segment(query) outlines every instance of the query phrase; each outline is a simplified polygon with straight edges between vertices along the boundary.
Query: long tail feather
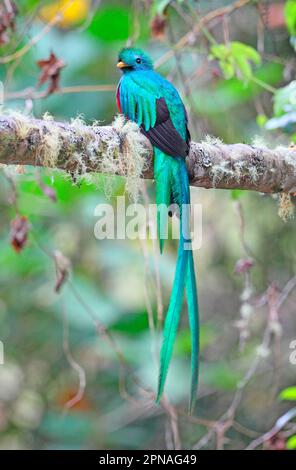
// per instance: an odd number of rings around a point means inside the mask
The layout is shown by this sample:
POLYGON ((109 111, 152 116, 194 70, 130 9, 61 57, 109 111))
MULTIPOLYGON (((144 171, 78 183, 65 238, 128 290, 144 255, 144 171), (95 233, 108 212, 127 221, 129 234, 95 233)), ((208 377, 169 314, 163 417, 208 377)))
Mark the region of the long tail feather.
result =
POLYGON ((157 400, 158 403, 162 395, 170 361, 172 356, 173 347, 175 340, 179 322, 182 307, 184 292, 186 275, 188 254, 183 249, 183 244, 180 243, 174 281, 168 310, 164 326, 163 340, 160 359, 160 370, 158 387, 157 400))
POLYGON ((188 259, 188 268, 186 280, 186 292, 188 307, 189 322, 190 326, 191 336, 191 389, 189 407, 189 412, 192 413, 194 409, 196 398, 198 384, 199 364, 199 322, 198 301, 196 283, 193 258, 192 252, 190 252, 188 259))
POLYGON ((167 238, 168 223, 167 209, 170 204, 171 194, 171 174, 170 159, 162 152, 155 148, 154 171, 154 176, 156 184, 156 193, 157 215, 157 229, 160 248, 161 254, 163 251, 165 239, 167 238))
MULTIPOLYGON (((163 340, 160 359, 160 371, 158 387, 157 401, 160 400, 164 387, 170 361, 172 356, 173 348, 177 332, 183 301, 188 263, 188 252, 184 248, 185 241, 183 236, 182 223, 182 217, 180 217, 180 237, 176 267, 170 302, 164 326, 163 340)), ((169 198, 179 205, 181 214, 182 208, 182 202, 186 197, 186 188, 184 188, 180 179, 180 161, 165 156, 165 160, 170 167, 169 188, 169 198)))
MULTIPOLYGON (((192 412, 194 407, 197 390, 198 378, 199 332, 198 306, 193 257, 191 249, 190 226, 190 212, 189 208, 190 200, 190 193, 189 184, 186 166, 184 160, 177 160, 160 154, 165 157, 164 162, 170 166, 168 176, 162 179, 169 185, 158 194, 157 201, 163 203, 172 197, 173 201, 178 204, 180 211, 180 237, 175 275, 168 311, 166 317, 164 328, 163 342, 161 350, 159 383, 158 386, 157 403, 160 400, 164 387, 169 365, 171 359, 181 313, 185 284, 187 296, 189 321, 191 333, 192 352, 191 355, 191 375, 190 412, 192 412)), ((160 246, 163 247, 163 240, 160 239, 160 246)), ((160 227, 162 222, 161 218, 158 223, 160 227)), ((157 185, 159 181, 156 176, 157 185)))
POLYGON ((197 391, 199 367, 199 323, 198 300, 193 256, 192 252, 190 228, 190 212, 189 208, 190 198, 190 190, 188 176, 185 161, 182 162, 181 173, 182 185, 185 189, 186 195, 187 212, 183 211, 183 226, 185 226, 187 231, 186 235, 188 246, 186 246, 188 253, 188 266, 186 278, 186 295, 188 306, 188 313, 191 336, 191 388, 189 406, 189 412, 192 413, 194 409, 197 391))

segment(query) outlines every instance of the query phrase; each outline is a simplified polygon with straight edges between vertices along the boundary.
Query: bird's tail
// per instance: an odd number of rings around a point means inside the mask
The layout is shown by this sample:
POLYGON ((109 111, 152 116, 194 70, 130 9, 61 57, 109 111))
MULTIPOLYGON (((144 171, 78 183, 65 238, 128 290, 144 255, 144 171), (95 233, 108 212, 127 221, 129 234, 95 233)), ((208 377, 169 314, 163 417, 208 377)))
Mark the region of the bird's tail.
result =
POLYGON ((180 238, 178 250, 177 261, 170 301, 165 321, 160 360, 160 371, 157 398, 158 403, 163 392, 178 327, 182 306, 185 287, 187 295, 188 309, 192 348, 191 363, 191 382, 190 411, 193 409, 197 390, 198 374, 199 335, 198 318, 198 308, 196 284, 190 234, 190 194, 188 176, 185 161, 168 156, 156 149, 155 155, 154 172, 156 183, 157 223, 160 248, 162 252, 167 232, 167 221, 168 207, 172 201, 179 206, 180 222, 180 238))

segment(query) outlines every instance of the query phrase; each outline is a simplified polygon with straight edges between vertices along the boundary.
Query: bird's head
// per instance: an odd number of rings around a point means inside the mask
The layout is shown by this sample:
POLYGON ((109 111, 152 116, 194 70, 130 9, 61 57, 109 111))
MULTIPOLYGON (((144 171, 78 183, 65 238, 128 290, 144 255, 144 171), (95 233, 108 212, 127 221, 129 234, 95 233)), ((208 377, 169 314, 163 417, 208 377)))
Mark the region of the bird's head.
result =
POLYGON ((124 48, 119 52, 117 67, 120 68, 123 73, 140 70, 142 71, 149 70, 153 70, 153 64, 151 58, 145 53, 141 49, 131 48, 124 48))

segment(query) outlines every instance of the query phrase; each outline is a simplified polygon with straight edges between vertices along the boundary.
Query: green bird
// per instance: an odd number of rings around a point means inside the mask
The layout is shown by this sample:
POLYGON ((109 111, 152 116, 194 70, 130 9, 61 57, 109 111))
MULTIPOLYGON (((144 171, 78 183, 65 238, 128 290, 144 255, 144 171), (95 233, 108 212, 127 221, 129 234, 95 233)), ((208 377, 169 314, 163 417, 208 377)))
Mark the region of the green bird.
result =
POLYGON ((191 357, 191 388, 189 409, 193 410, 197 392, 199 361, 199 329, 197 292, 192 251, 190 229, 190 189, 185 159, 188 154, 190 145, 190 134, 187 126, 188 120, 186 110, 178 92, 172 84, 153 70, 153 64, 151 58, 140 49, 132 48, 123 48, 119 54, 117 66, 124 73, 118 85, 116 97, 119 111, 129 119, 136 122, 145 136, 149 139, 153 146, 154 152, 154 176, 156 185, 157 222, 160 250, 162 254, 167 231, 168 211, 172 203, 177 206, 180 218, 180 236, 176 267, 172 290, 168 309, 165 320, 162 345, 160 356, 160 368, 157 397, 156 401, 159 402, 163 392, 180 318, 185 290, 187 299, 192 348, 191 357))

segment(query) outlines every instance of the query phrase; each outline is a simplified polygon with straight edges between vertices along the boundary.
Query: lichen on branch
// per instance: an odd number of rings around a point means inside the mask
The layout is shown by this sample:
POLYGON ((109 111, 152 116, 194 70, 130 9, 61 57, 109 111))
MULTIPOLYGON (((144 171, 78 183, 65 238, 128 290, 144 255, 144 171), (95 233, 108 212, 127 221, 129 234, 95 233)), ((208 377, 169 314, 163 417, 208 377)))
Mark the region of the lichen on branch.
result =
MULTIPOLYGON (((68 123, 55 121, 47 115, 41 120, 19 114, 0 115, 0 163, 8 165, 14 164, 40 166, 62 169, 76 176, 90 172, 105 173, 124 176, 127 181, 127 191, 135 197, 138 190, 140 177, 153 178, 152 163, 153 156, 150 143, 141 133, 136 124, 125 120, 122 116, 117 117, 111 126, 101 126, 96 123, 88 126, 79 118, 68 123)), ((267 148, 264 144, 249 145, 240 143, 228 145, 217 139, 208 138, 198 144, 192 141, 187 161, 191 185, 204 188, 237 189, 252 190, 267 193, 296 193, 296 150, 288 147, 267 148)))

